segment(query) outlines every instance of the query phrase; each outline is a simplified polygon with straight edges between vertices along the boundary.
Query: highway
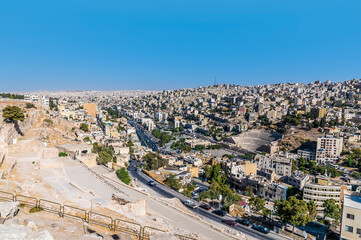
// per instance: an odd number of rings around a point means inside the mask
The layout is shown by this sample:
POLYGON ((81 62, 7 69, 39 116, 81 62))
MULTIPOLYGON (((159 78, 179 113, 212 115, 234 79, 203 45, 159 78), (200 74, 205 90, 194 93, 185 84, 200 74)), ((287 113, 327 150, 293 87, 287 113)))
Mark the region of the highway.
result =
MULTIPOLYGON (((214 221, 218 224, 221 224, 228 229, 237 230, 243 233, 251 239, 260 239, 273 240, 288 239, 271 231, 269 234, 264 234, 255 230, 250 227, 247 227, 239 224, 235 227, 231 227, 221 222, 222 219, 236 219, 229 215, 222 217, 211 213, 212 209, 208 211, 198 207, 194 209, 188 209, 201 216, 206 220, 214 221)), ((153 179, 141 172, 137 171, 135 167, 134 162, 132 162, 129 168, 130 175, 142 188, 147 189, 148 193, 152 195, 160 196, 170 198, 179 198, 182 202, 186 200, 193 200, 187 197, 182 194, 171 189, 164 185, 157 183, 155 187, 148 186, 148 182, 153 179)))

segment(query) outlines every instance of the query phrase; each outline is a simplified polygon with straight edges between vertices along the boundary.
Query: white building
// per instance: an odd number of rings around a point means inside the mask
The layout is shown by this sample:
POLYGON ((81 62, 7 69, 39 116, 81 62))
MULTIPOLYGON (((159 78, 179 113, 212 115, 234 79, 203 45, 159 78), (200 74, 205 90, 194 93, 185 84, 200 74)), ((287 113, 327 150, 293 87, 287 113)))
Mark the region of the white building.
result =
POLYGON ((355 192, 345 191, 344 195, 343 196, 343 202, 341 222, 340 235, 341 239, 360 239, 361 237, 361 194, 355 192))
POLYGON ((328 136, 319 136, 317 140, 316 155, 316 161, 319 163, 324 163, 329 161, 333 161, 337 160, 340 156, 343 146, 343 138, 336 138, 332 136, 326 135, 328 136))

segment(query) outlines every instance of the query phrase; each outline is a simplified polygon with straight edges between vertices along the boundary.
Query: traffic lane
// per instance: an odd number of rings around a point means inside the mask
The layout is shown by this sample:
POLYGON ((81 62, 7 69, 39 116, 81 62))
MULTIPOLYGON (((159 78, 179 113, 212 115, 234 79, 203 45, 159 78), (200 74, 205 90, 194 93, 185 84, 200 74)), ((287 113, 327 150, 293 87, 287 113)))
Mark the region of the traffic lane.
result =
POLYGON ((212 210, 208 211, 204 209, 198 208, 198 210, 194 209, 190 209, 194 212, 197 213, 203 217, 210 219, 227 227, 232 230, 236 230, 257 239, 262 239, 273 240, 284 239, 280 237, 276 235, 277 236, 269 235, 272 233, 266 234, 264 234, 255 230, 250 227, 244 226, 238 223, 236 227, 232 227, 225 223, 221 222, 221 220, 226 219, 234 219, 228 216, 223 217, 216 215, 211 212, 212 210))
MULTIPOLYGON (((211 212, 211 210, 208 211, 197 207, 198 208, 192 209, 188 208, 193 212, 202 216, 208 219, 210 219, 232 230, 237 230, 258 239, 268 239, 266 240, 284 239, 277 235, 273 236, 272 237, 273 233, 265 234, 264 234, 248 227, 239 224, 235 227, 232 227, 220 221, 223 219, 231 219, 231 217, 227 216, 223 217, 216 215, 211 212)), ((183 201, 188 199, 187 197, 181 194, 179 194, 180 196, 176 196, 179 195, 172 192, 170 192, 168 188, 160 184, 159 184, 151 189, 161 194, 166 197, 171 198, 176 197, 183 201)), ((141 173, 134 171, 136 176, 140 178, 142 183, 147 184, 149 180, 153 180, 150 177, 141 173)))

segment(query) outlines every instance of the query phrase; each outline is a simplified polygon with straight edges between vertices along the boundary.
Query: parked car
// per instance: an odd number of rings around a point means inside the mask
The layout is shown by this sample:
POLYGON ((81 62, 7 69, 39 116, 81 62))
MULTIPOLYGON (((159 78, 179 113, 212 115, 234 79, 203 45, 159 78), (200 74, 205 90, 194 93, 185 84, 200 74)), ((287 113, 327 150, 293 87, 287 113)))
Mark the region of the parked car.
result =
POLYGON ((227 219, 228 220, 224 219, 223 218, 222 222, 227 224, 228 225, 233 226, 233 227, 237 226, 237 222, 235 220, 227 219))
POLYGON ((254 229, 258 231, 263 233, 267 234, 271 231, 269 229, 263 226, 260 226, 255 224, 251 227, 254 229))
POLYGON ((243 225, 248 226, 250 226, 254 224, 249 221, 245 219, 237 219, 237 222, 243 225))
POLYGON ((148 182, 148 185, 152 187, 155 187, 156 185, 156 183, 152 180, 148 182))
POLYGON ((187 200, 183 202, 184 205, 188 207, 193 209, 196 208, 197 205, 193 202, 191 200, 187 200))
POLYGON ((226 212, 222 210, 214 210, 211 212, 217 215, 222 216, 222 217, 226 215, 226 212))
POLYGON ((206 210, 210 210, 211 208, 211 206, 205 203, 202 204, 198 207, 205 209, 206 210))

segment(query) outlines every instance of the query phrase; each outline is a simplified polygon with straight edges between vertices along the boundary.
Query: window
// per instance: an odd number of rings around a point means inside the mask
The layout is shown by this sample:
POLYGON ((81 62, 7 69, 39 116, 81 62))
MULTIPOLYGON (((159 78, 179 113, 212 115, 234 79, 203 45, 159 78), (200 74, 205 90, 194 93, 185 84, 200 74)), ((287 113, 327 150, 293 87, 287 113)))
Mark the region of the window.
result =
POLYGON ((347 232, 351 232, 352 234, 353 230, 353 227, 349 226, 347 226, 346 224, 345 229, 347 232))
POLYGON ((357 228, 357 234, 361 234, 361 229, 357 228))
POLYGON ((354 215, 352 214, 348 214, 345 216, 349 219, 355 220, 354 219, 354 215))

